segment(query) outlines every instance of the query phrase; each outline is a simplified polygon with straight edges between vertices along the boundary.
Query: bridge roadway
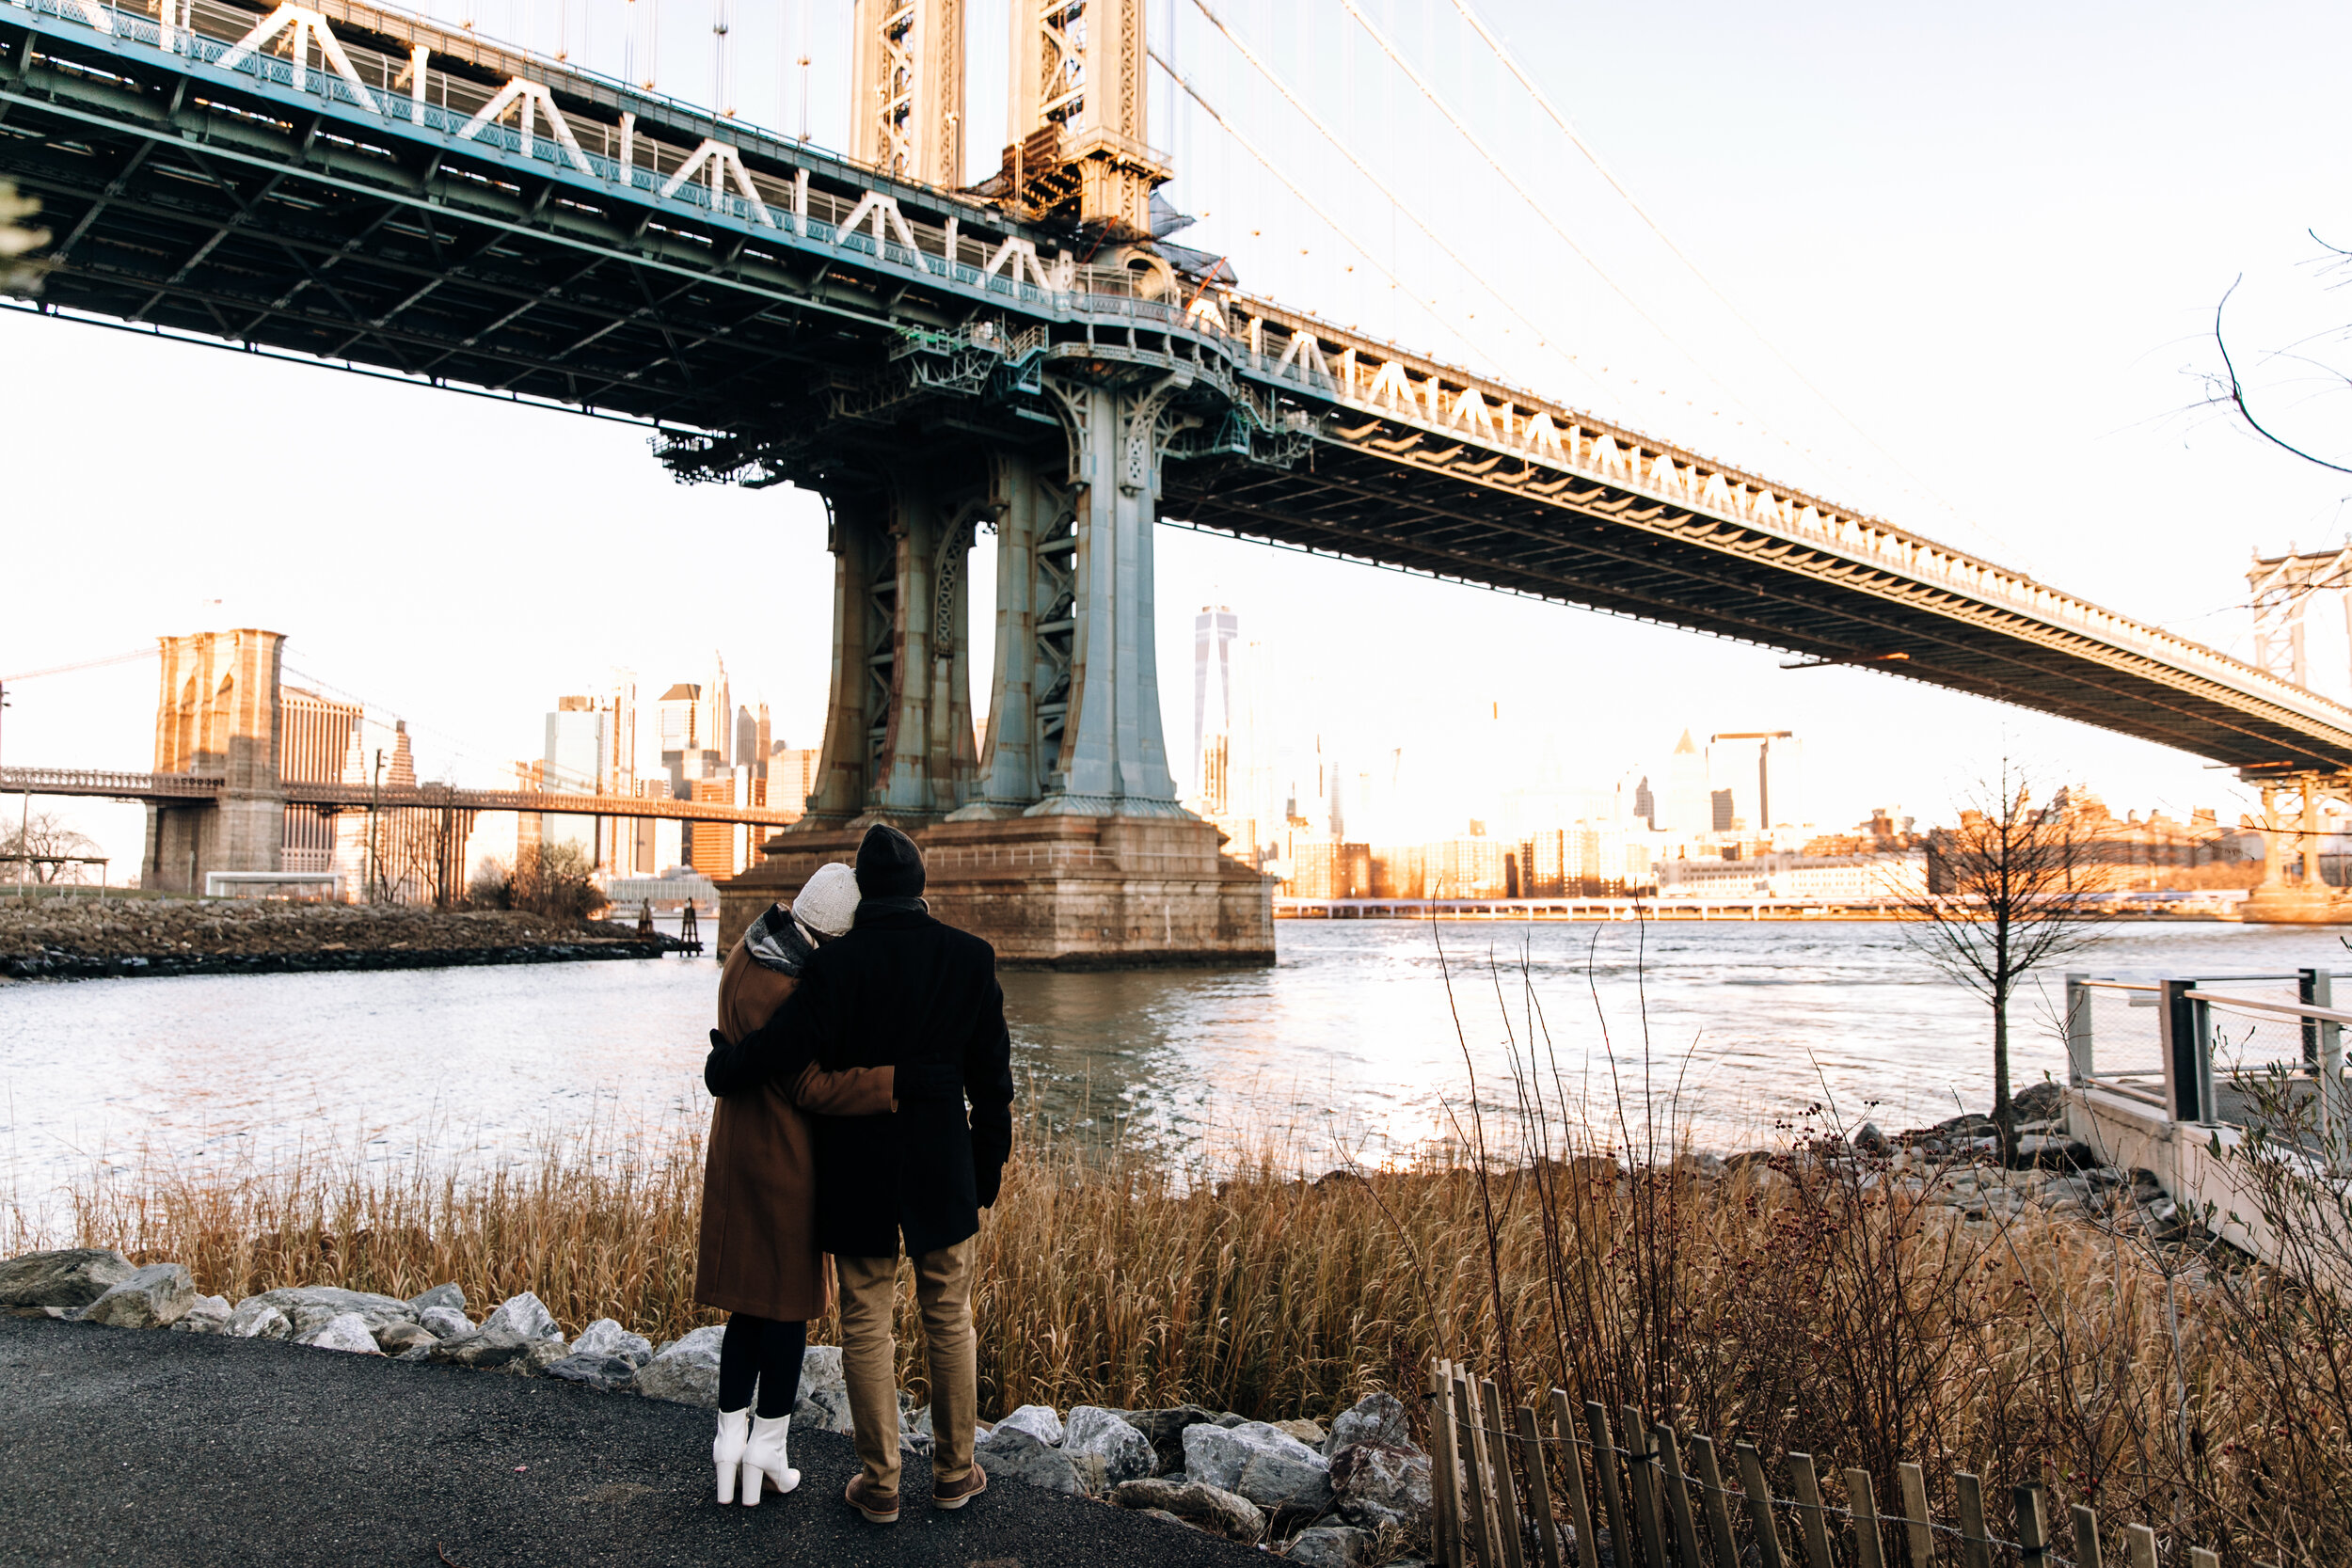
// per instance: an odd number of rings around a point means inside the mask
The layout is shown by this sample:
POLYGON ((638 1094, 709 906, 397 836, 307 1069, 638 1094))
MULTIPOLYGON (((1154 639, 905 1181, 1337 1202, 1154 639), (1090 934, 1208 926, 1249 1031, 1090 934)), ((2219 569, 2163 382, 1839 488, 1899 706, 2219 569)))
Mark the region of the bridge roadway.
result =
POLYGON ((2352 711, 2261 670, 1988 562, 1678 447, 1264 301, 1193 284, 1167 298, 1125 269, 1081 264, 1073 232, 1021 223, 967 196, 890 179, 843 159, 357 0, 317 0, 342 58, 232 51, 262 14, 227 0, 199 0, 168 29, 140 0, 0 0, 0 174, 40 200, 57 241, 42 309, 660 423, 681 475, 757 483, 819 477, 851 447, 885 453, 936 430, 1057 433, 1038 372, 1152 374, 1175 393, 1163 496, 1168 520, 1605 610, 1979 694, 2159 742, 2265 777, 2352 768, 2352 711))
MULTIPOLYGON (((476 789, 432 784, 412 788, 374 788, 362 784, 288 782, 278 787, 288 804, 353 808, 458 810, 471 812, 520 812, 782 827, 799 819, 800 812, 671 799, 476 789)), ((165 774, 37 768, 0 768, 0 793, 113 799, 167 805, 217 800, 226 789, 225 778, 197 774, 165 774)))

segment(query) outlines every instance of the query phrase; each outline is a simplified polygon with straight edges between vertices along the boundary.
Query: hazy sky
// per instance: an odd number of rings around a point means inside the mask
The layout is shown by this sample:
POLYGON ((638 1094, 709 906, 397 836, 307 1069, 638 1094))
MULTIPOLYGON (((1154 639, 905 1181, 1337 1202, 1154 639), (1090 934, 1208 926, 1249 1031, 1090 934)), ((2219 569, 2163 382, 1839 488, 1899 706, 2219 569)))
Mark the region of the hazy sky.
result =
MULTIPOLYGON (((2248 553, 2341 539, 2346 480, 2295 463, 2201 406, 2216 302, 2242 273, 2235 320, 2247 346, 2279 347, 2352 313, 2312 267, 2322 237, 2352 239, 2342 61, 2352 54, 2352 16, 2322 6, 1589 6, 1488 0, 1484 10, 1593 146, 1797 372, 1696 283, 1478 47, 1448 0, 1366 3, 1537 200, 1533 208, 1449 131, 1334 0, 1267 0, 1216 6, 1479 271, 1479 287, 1257 82, 1188 0, 1154 0, 1154 32, 1199 87, 1338 219, 1327 228, 1200 112, 1155 98, 1153 137, 1177 156, 1176 204, 1204 216, 1184 243, 1230 253, 1246 283, 1840 498, 2243 657, 2248 553)), ((825 685, 831 564, 813 498, 671 484, 637 428, 0 311, 0 512, 8 610, 0 619, 0 675, 109 655, 224 617, 289 633, 288 664, 411 721, 424 771, 473 778, 538 749, 543 712, 628 664, 654 692, 726 655, 739 700, 768 699, 781 736, 814 743, 825 685)), ((1344 759, 1406 752, 1433 781, 1464 771, 1498 703, 1519 738, 1594 784, 1661 761, 1680 730, 1790 729, 1804 734, 1819 820, 1841 824, 1885 801, 1931 816, 2006 745, 2129 806, 2236 805, 2243 792, 2194 758, 1877 675, 1783 669, 1775 653, 1164 528, 1159 537, 1163 706, 1179 768, 1190 745, 1190 612, 1211 598, 1233 605, 1295 724, 1344 759)), ((151 661, 13 688, 0 761, 137 768, 151 761, 151 661)), ((745 116, 793 130, 796 11, 736 4, 735 73, 745 116)), ((1003 111, 1004 7, 974 6, 969 166, 993 166, 1003 111)), ((662 0, 659 85, 688 99, 710 93, 708 0, 662 0)), ((844 142, 843 5, 812 16, 814 135, 844 142)), ((569 0, 572 48, 617 71, 619 0, 569 0)), ((477 0, 485 30, 551 38, 557 0, 477 0)), ((136 811, 72 808, 126 865, 137 861, 136 811)), ((1491 781, 1467 777, 1437 793, 1426 832, 1455 832, 1491 781)), ((2341 636, 2318 643, 2323 689, 2347 688, 2341 636)), ((2276 373, 2283 418, 2328 416, 2276 373)), ((974 577, 982 624, 993 579, 983 551, 974 577)))

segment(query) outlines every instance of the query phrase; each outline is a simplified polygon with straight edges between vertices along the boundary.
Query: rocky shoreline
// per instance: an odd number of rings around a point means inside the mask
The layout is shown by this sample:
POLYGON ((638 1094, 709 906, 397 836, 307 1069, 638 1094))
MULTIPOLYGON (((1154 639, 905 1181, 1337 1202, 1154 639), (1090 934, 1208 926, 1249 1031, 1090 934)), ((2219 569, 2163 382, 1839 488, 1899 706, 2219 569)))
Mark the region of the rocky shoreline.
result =
POLYGON ((614 923, 573 921, 514 911, 444 911, 399 907, 125 899, 103 904, 46 902, 0 907, 0 979, 57 980, 201 974, 386 970, 656 958, 681 946, 675 939, 614 923))
MULTIPOLYGON (((1146 1410, 1025 1405, 976 1429, 976 1451, 989 1475, 1150 1514, 1248 1544, 1264 1544, 1311 1568, 1357 1568, 1370 1562, 1423 1568, 1432 1497, 1430 1458, 1413 1443, 1406 1408, 1390 1394, 1374 1393, 1324 1423, 1306 1419, 1268 1423, 1197 1405, 1146 1410)), ((600 1391, 716 1408, 721 1328, 706 1326, 660 1346, 602 1318, 568 1340, 535 1293, 512 1296, 476 1322, 460 1286, 445 1283, 407 1299, 329 1287, 277 1289, 235 1302, 199 1293, 184 1264, 135 1265, 111 1249, 63 1249, 0 1260, 0 1312, 104 1326, 283 1341, 294 1347, 572 1382, 600 1391)), ((850 1433, 851 1426, 839 1347, 811 1345, 805 1353, 793 1430, 850 1433)), ((925 1454, 932 1446, 931 1414, 901 1393, 900 1448, 925 1454)))

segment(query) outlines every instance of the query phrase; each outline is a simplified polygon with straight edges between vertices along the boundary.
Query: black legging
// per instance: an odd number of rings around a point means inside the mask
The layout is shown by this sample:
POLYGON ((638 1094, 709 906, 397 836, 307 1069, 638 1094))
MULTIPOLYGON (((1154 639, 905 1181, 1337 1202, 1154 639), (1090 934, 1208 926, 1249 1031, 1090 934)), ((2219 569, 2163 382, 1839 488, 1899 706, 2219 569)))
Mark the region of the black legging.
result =
POLYGON ((723 1329, 720 1359, 719 1408, 723 1411, 741 1409, 751 1402, 756 1382, 759 1417, 771 1419, 789 1416, 795 1407, 806 1341, 806 1322, 778 1322, 739 1312, 732 1315, 723 1329))

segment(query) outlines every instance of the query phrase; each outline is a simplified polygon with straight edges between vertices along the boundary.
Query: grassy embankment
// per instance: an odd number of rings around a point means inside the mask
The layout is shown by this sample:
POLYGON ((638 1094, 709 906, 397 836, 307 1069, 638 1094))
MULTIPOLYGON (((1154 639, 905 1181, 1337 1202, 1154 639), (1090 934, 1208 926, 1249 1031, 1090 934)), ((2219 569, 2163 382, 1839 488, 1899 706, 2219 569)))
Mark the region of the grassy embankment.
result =
MULTIPOLYGON (((1275 1158, 1233 1161, 1216 1172, 1026 1136, 981 1236, 978 1308, 984 1411, 1028 1402, 1147 1406, 1190 1401, 1266 1417, 1327 1414, 1369 1388, 1417 1389, 1428 1356, 1442 1353, 1495 1370, 1522 1391, 1561 1384, 1613 1407, 1630 1402, 1690 1430, 1872 1468, 1887 1498, 1899 1459, 1927 1463, 1944 1513, 1953 1469, 1973 1469, 1991 1486, 2041 1478, 2063 1502, 2095 1499, 2110 1520, 2176 1521, 2202 1541, 2261 1544, 2260 1560, 2339 1560, 2352 1535, 2352 1334, 2341 1309, 2269 1277, 2063 1217, 1976 1223, 1910 1195, 1883 1163, 1788 1158, 1714 1177, 1664 1159, 1629 1175, 1548 1115, 1512 1130, 1538 1158, 1479 1160, 1472 1151, 1494 1121, 1415 1168, 1297 1180, 1275 1158)), ((659 1338, 716 1319, 691 1301, 702 1150, 684 1138, 573 1142, 524 1165, 482 1176, 315 1163, 266 1176, 192 1182, 160 1171, 82 1190, 73 1215, 81 1241, 191 1265, 202 1290, 233 1298, 274 1286, 324 1282, 404 1294, 453 1278, 478 1303, 532 1289, 571 1329, 606 1314, 659 1338)))

